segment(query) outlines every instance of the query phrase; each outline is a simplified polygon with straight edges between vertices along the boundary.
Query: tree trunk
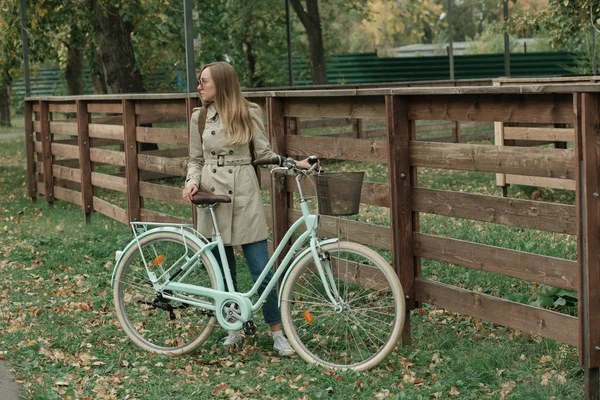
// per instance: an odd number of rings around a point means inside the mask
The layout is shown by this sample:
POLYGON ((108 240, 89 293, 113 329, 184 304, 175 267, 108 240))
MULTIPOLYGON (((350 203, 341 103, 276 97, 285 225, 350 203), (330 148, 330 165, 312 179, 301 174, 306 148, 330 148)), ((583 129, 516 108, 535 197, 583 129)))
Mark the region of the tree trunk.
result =
POLYGON ((76 25, 71 28, 71 33, 69 42, 67 46, 67 64, 65 74, 67 83, 68 95, 81 95, 84 93, 83 80, 83 57, 84 41, 79 29, 76 25))
POLYGON ((145 91, 141 75, 136 63, 131 38, 133 26, 130 22, 123 21, 117 8, 105 3, 101 0, 91 0, 93 15, 93 23, 107 86, 109 93, 140 93, 145 91))
POLYGON ((87 55, 88 62, 90 66, 90 73, 93 87, 96 94, 108 94, 108 89, 106 83, 106 79, 104 75, 104 71, 102 67, 100 55, 95 45, 96 44, 92 44, 88 50, 87 55))
POLYGON ((306 4, 306 11, 299 0, 289 0, 295 11, 306 30, 309 43, 310 61, 312 83, 316 85, 328 83, 326 73, 325 56, 322 35, 322 31, 320 17, 318 7, 318 0, 305 0, 306 4))
POLYGON ((256 66, 257 62, 256 57, 253 50, 252 44, 248 41, 245 40, 242 45, 246 63, 246 67, 249 72, 248 82, 250 87, 262 87, 263 83, 262 79, 256 75, 256 66))
POLYGON ((0 88, 0 126, 7 127, 11 127, 10 108, 10 89, 9 85, 2 85, 0 88))

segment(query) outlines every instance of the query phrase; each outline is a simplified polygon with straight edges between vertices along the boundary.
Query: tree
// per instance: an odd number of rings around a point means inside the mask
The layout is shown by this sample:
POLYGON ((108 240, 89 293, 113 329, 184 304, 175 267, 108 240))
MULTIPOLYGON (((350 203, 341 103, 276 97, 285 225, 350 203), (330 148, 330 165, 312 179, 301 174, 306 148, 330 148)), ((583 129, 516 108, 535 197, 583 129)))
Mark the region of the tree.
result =
POLYGON ((18 1, 9 0, 0 3, 0 30, 3 36, 0 42, 0 126, 11 126, 10 99, 10 86, 12 82, 15 71, 20 65, 20 52, 21 48, 20 43, 20 22, 19 5, 18 1))
POLYGON ((105 74, 106 83, 109 93, 140 93, 145 92, 141 74, 136 63, 131 37, 134 27, 132 23, 133 15, 133 9, 137 2, 118 2, 114 3, 109 0, 90 0, 90 7, 93 17, 93 26, 102 64, 105 74))
POLYGON ((306 7, 305 9, 300 0, 289 0, 292 6, 305 29, 308 38, 310 58, 310 63, 312 83, 316 85, 323 84, 327 84, 326 68, 325 61, 325 53, 323 43, 323 37, 319 12, 318 0, 304 0, 306 7))
POLYGON ((565 49, 583 54, 586 61, 582 66, 583 70, 578 72, 584 73, 595 72, 590 68, 594 63, 594 36, 599 36, 600 8, 600 0, 549 0, 548 5, 537 9, 528 9, 512 13, 507 24, 506 29, 512 34, 518 34, 526 30, 532 31, 545 36, 552 47, 565 49))

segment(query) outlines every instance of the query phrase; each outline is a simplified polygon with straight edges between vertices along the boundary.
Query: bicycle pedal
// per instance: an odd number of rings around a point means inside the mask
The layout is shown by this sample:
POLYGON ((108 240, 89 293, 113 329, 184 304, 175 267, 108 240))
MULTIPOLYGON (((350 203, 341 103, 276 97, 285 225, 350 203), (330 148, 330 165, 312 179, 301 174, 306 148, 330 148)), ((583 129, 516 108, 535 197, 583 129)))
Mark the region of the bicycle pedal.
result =
POLYGON ((245 335, 255 335, 256 331, 256 327, 254 323, 252 321, 248 321, 243 323, 243 328, 245 335))

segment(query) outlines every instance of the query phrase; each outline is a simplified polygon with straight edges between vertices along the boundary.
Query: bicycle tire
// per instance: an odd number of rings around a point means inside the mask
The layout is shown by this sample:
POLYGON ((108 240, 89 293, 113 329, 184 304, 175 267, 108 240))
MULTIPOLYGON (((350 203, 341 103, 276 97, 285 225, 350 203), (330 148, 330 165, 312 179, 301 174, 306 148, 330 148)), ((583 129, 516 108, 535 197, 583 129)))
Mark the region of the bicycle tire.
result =
POLYGON ((338 300, 344 304, 336 309, 325 292, 323 283, 317 271, 312 255, 308 254, 301 259, 284 284, 281 304, 282 322, 291 345, 304 361, 336 369, 348 369, 364 371, 376 366, 391 353, 400 337, 403 328, 406 308, 402 287, 394 271, 386 261, 374 251, 360 244, 349 242, 339 242, 322 246, 322 250, 330 255, 334 281, 339 293, 338 300))
MULTIPOLYGON (((132 246, 123 256, 116 271, 113 292, 113 299, 118 319, 127 336, 140 348, 156 353, 173 356, 189 353, 202 344, 210 335, 216 323, 215 315, 202 314, 198 308, 175 301, 158 297, 148 276, 142 260, 152 260, 148 264, 158 272, 166 270, 165 266, 174 258, 196 254, 199 249, 198 244, 174 232, 158 232, 140 239, 138 244, 132 246), (145 256, 141 258, 140 249, 145 256), (160 261, 157 266, 156 260, 160 261)), ((196 267, 184 282, 201 286, 216 288, 216 276, 207 256, 203 255, 196 267)))

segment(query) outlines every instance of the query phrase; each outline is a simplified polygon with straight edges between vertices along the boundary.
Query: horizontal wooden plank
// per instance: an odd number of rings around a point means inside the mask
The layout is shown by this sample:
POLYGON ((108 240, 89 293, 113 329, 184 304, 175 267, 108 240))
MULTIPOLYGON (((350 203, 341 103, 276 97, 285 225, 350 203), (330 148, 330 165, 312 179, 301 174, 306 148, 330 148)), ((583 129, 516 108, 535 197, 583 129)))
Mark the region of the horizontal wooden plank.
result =
POLYGON ((412 166, 486 172, 505 173, 520 175, 575 179, 576 173, 575 153, 571 150, 555 149, 526 148, 469 144, 444 144, 429 142, 412 141, 410 145, 410 161, 412 166))
MULTIPOLYGON (((391 250, 391 231, 389 227, 365 223, 327 216, 321 216, 320 223, 319 234, 328 237, 338 237, 342 239, 355 242, 385 250, 391 250)), ((293 209, 288 209, 288 223, 291 224, 301 217, 301 211, 293 209)), ((299 231, 305 231, 304 227, 300 227, 299 231)))
POLYGON ((38 121, 34 120, 33 123, 33 131, 39 133, 41 132, 41 121, 37 120, 38 121))
POLYGON ((576 190, 576 181, 569 179, 534 177, 524 176, 518 175, 506 174, 506 184, 514 184, 530 186, 534 186, 551 188, 569 190, 576 190))
POLYGON ((54 198, 72 203, 81 206, 82 202, 82 196, 80 192, 72 190, 57 186, 54 186, 53 190, 54 192, 54 198))
POLYGON ((429 132, 433 132, 443 130, 450 130, 454 128, 455 127, 455 123, 451 121, 447 122, 437 123, 430 124, 418 125, 416 125, 416 132, 418 133, 429 132))
POLYGON ((138 169, 147 171, 158 172, 169 175, 180 176, 187 176, 187 164, 188 160, 187 157, 183 158, 170 158, 160 157, 142 154, 138 154, 137 158, 138 162, 138 169))
POLYGON ((123 177, 94 172, 92 172, 91 177, 92 185, 100 187, 125 193, 127 190, 127 186, 126 179, 123 177))
POLYGON ((301 120, 299 124, 300 129, 309 129, 329 127, 337 127, 346 126, 352 124, 353 119, 349 118, 334 118, 332 119, 327 119, 305 120, 301 120))
POLYGON ((92 162, 96 162, 113 165, 121 166, 125 167, 125 158, 123 152, 96 148, 90 148, 90 159, 92 162))
POLYGON ((182 198, 182 188, 155 184, 147 182, 139 182, 140 196, 147 198, 151 198, 173 204, 179 204, 183 205, 190 206, 190 203, 186 201, 182 198))
POLYGON ((559 93, 553 94, 547 93, 542 95, 536 94, 466 94, 456 95, 448 94, 416 95, 410 97, 407 103, 409 119, 416 120, 441 120, 464 121, 549 123, 573 123, 574 117, 571 93, 559 93))
POLYGON ((88 113, 107 113, 122 114, 123 110, 123 106, 121 102, 88 102, 87 107, 88 113))
POLYGON ((51 112, 72 113, 76 113, 77 109, 76 108, 76 104, 74 103, 58 103, 50 102, 49 105, 49 111, 51 112))
POLYGON ((577 233, 576 224, 576 207, 572 205, 534 201, 449 191, 420 188, 414 187, 412 191, 412 203, 413 211, 475 220, 513 226, 574 235, 577 233))
POLYGON ((98 212, 107 216, 124 224, 128 225, 129 223, 126 210, 123 209, 106 201, 94 196, 93 199, 93 207, 94 211, 98 212))
POLYGON ((81 173, 79 169, 70 168, 58 165, 53 165, 52 168, 54 177, 74 182, 81 183, 81 173))
POLYGON ((140 212, 141 220, 144 222, 153 222, 168 223, 191 224, 193 219, 186 219, 165 214, 153 211, 141 207, 140 212))
MULTIPOLYGON (((467 134, 460 134, 460 142, 462 143, 470 141, 475 141, 493 139, 494 135, 494 131, 489 131, 487 132, 482 132, 467 134)), ((439 143, 456 143, 456 136, 443 136, 440 137, 417 138, 418 141, 434 142, 439 143)))
MULTIPOLYGON (((39 178, 41 179, 41 183, 40 181, 36 182, 36 187, 38 196, 40 195, 45 195, 45 185, 43 181, 43 178, 39 178)), ((40 196, 42 197, 44 196, 40 196)))
POLYGON ((573 128, 557 128, 535 127, 510 127, 504 126, 504 140, 520 140, 553 141, 560 141, 565 142, 574 141, 575 136, 573 128))
POLYGON ((142 154, 147 155, 162 157, 175 158, 186 158, 187 160, 188 154, 188 147, 183 147, 181 148, 172 148, 157 150, 147 150, 142 152, 142 154))
POLYGON ((135 113, 139 115, 150 114, 148 115, 157 114, 162 114, 177 115, 186 116, 186 108, 185 99, 179 100, 172 100, 150 101, 135 101, 135 113))
POLYGON ((579 278, 577 262, 558 258, 545 256, 475 243, 413 232, 415 256, 508 276, 547 285, 577 291, 579 284, 579 278))
POLYGON ((54 160, 53 163, 55 165, 60 165, 66 167, 79 169, 79 160, 77 159, 62 159, 60 160, 54 160))
POLYGON ((78 129, 76 121, 70 122, 62 122, 50 121, 50 132, 54 134, 61 134, 65 135, 78 136, 78 129))
POLYGON ((124 141, 124 130, 123 126, 119 125, 92 124, 91 124, 89 124, 89 138, 100 138, 124 141))
POLYGON ((387 162, 387 145, 385 141, 380 141, 364 139, 354 139, 323 137, 313 137, 289 135, 286 138, 286 152, 291 155, 302 156, 316 155, 322 158, 374 162, 387 162))
POLYGON ((51 143, 51 151, 52 155, 57 156, 61 156, 69 158, 79 158, 79 150, 78 146, 55 143, 51 143))
POLYGON ((415 293, 417 301, 489 321, 496 324, 513 328, 532 334, 544 337, 574 346, 579 346, 579 323, 578 318, 564 314, 510 301, 492 296, 418 278, 415 281, 415 293))
POLYGON ((188 133, 187 129, 175 128, 158 128, 136 127, 136 141, 141 142, 162 144, 187 145, 188 143, 188 133))
POLYGON ((308 98, 298 97, 285 99, 284 110, 284 116, 289 117, 322 118, 368 118, 381 119, 385 118, 384 96, 370 96, 366 97, 343 97, 329 98, 325 97, 315 98, 308 98))

